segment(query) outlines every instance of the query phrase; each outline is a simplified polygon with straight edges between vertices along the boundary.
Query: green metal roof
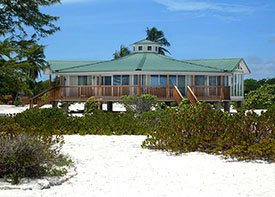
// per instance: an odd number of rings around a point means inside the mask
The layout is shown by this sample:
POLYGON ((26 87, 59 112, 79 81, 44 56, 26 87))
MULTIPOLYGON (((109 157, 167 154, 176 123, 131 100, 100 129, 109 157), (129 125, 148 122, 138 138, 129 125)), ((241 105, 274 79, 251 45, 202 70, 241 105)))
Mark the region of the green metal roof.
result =
POLYGON ((133 43, 134 45, 139 44, 154 44, 161 45, 159 43, 155 42, 145 39, 146 40, 143 40, 133 43))
POLYGON ((145 71, 171 71, 194 72, 232 72, 242 59, 243 58, 235 58, 213 59, 207 59, 185 60, 177 60, 170 57, 154 53, 133 53, 124 57, 112 60, 106 61, 49 61, 50 67, 53 72, 63 73, 78 72, 101 72, 124 71, 134 71, 138 70, 145 71))
POLYGON ((60 70, 67 69, 72 67, 76 67, 80 66, 89 65, 91 64, 101 62, 99 61, 81 61, 65 60, 49 60, 48 62, 50 65, 51 70, 54 72, 58 72, 60 70))
POLYGON ((241 58, 222 58, 220 59, 199 59, 187 60, 183 60, 183 61, 191 63, 200 64, 200 65, 214 67, 220 69, 229 71, 233 71, 240 62, 243 59, 241 58))

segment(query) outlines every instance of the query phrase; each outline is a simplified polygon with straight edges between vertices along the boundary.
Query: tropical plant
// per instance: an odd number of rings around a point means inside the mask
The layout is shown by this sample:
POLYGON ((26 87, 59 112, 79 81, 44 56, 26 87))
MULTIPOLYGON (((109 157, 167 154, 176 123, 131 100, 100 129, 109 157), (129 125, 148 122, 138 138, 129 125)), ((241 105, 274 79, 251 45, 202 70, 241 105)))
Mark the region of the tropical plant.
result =
POLYGON ((121 97, 122 101, 121 103, 123 104, 126 109, 126 110, 135 112, 136 113, 142 113, 150 110, 154 107, 157 102, 157 97, 153 95, 148 94, 144 94, 140 96, 134 95, 136 96, 123 96, 121 97))
POLYGON ((52 16, 48 14, 42 13, 40 7, 45 7, 62 2, 59 0, 28 0, 27 2, 24 0, 2 0, 0 3, 0 36, 5 36, 8 34, 13 36, 11 37, 17 37, 22 38, 28 35, 27 31, 26 32, 26 27, 31 27, 32 31, 28 31, 29 33, 31 32, 31 38, 33 39, 37 37, 44 37, 50 35, 59 30, 59 27, 55 26, 53 22, 58 21, 59 17, 52 16))
MULTIPOLYGON (((151 29, 147 27, 146 32, 147 36, 146 39, 151 41, 156 42, 163 46, 168 46, 169 48, 170 44, 166 38, 165 37, 163 31, 159 30, 155 27, 151 28, 151 29)), ((169 53, 170 54, 171 54, 168 50, 162 47, 160 47, 158 53, 159 51, 159 54, 165 55, 165 52, 169 53)))
POLYGON ((101 105, 100 101, 101 100, 96 98, 96 97, 90 97, 87 101, 84 106, 84 113, 87 114, 85 115, 90 114, 96 110, 99 109, 100 105, 101 105))
POLYGON ((113 53, 114 59, 118 59, 118 58, 126 56, 130 54, 131 52, 128 48, 122 45, 121 44, 119 52, 116 50, 114 54, 113 53))
POLYGON ((59 27, 55 26, 54 22, 58 20, 58 17, 53 16, 43 13, 40 8, 41 6, 45 7, 62 2, 59 0, 29 0, 26 4, 26 0, 4 0, 0 2, 0 37, 4 38, 0 42, 0 95, 5 95, 9 94, 16 98, 19 94, 30 95, 32 94, 31 89, 35 88, 35 80, 43 69, 47 66, 45 59, 44 50, 45 46, 37 44, 37 41, 42 37, 50 35, 59 30, 59 27))
POLYGON ((246 109, 266 109, 272 106, 275 102, 275 85, 270 85, 266 84, 255 90, 251 91, 246 95, 245 94, 245 99, 243 103, 243 107, 246 109))

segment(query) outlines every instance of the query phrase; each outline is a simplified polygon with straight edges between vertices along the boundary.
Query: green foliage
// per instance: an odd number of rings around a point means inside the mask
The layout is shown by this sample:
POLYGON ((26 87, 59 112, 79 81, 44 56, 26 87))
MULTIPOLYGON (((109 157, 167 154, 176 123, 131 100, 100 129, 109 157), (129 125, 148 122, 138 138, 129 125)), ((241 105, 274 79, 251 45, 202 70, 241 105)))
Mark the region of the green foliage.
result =
POLYGON ((246 94, 253 90, 255 90, 261 87, 261 86, 266 84, 273 85, 275 84, 275 78, 265 79, 266 78, 259 80, 258 81, 254 79, 245 79, 244 82, 244 93, 246 94))
POLYGON ((20 100, 16 100, 12 103, 16 106, 23 106, 23 104, 20 100))
POLYGON ((8 1, 1 1, 0 4, 1 9, 0 12, 0 36, 5 36, 6 34, 10 34, 14 37, 18 36, 19 37, 27 36, 27 32, 24 28, 27 26, 33 28, 31 29, 35 32, 31 35, 32 39, 38 36, 44 37, 48 35, 52 34, 60 29, 52 23, 58 20, 58 17, 51 16, 47 14, 42 13, 40 8, 52 5, 60 2, 60 0, 29 0, 26 4, 26 0, 10 0, 8 1))
POLYGON ((270 107, 271 107, 271 105, 275 103, 275 85, 270 85, 266 84, 257 89, 249 92, 245 97, 245 101, 243 103, 243 107, 246 109, 266 109, 270 107))
POLYGON ((98 99, 95 97, 90 97, 87 101, 84 106, 84 111, 85 115, 90 114, 96 110, 99 109, 99 108, 101 104, 99 101, 101 100, 99 99, 98 99))
POLYGON ((31 178, 44 176, 50 174, 55 173, 55 169, 51 167, 59 161, 60 155, 60 150, 63 143, 63 139, 61 136, 39 135, 35 134, 36 131, 22 132, 22 128, 18 127, 18 125, 9 125, 14 130, 5 129, 7 130, 1 130, 0 137, 0 177, 5 179, 13 184, 18 184, 22 178, 27 177, 31 177, 31 178))
POLYGON ((118 58, 126 56, 130 54, 131 52, 128 48, 122 45, 121 44, 119 52, 116 50, 114 54, 113 53, 114 59, 118 59, 118 58))
POLYGON ((154 107, 157 102, 157 97, 153 95, 147 94, 143 94, 145 95, 137 96, 123 96, 121 97, 123 106, 125 107, 127 111, 132 111, 136 113, 140 113, 148 111, 152 109, 152 107, 154 107))
POLYGON ((58 132, 58 130, 61 130, 67 126, 67 124, 70 124, 68 117, 68 115, 66 114, 61 110, 57 108, 45 108, 43 109, 33 109, 27 110, 21 113, 16 114, 14 118, 13 118, 16 123, 27 130, 32 128, 36 128, 36 132, 52 134, 55 132, 58 132))
MULTIPOLYGON (((154 27, 150 29, 147 26, 146 32, 147 36, 146 39, 151 41, 156 42, 163 46, 168 46, 169 48, 170 44, 166 38, 165 37, 163 31, 159 30, 155 27, 154 27)), ((162 47, 160 47, 158 53, 164 55, 165 55, 165 52, 169 53, 170 54, 171 54, 168 50, 162 47)))
POLYGON ((30 0, 26 2, 25 0, 11 0, 9 1, 5 0, 0 2, 0 37, 4 38, 0 42, 0 95, 11 95, 15 98, 20 95, 32 96, 32 89, 34 89, 36 85, 35 79, 39 76, 40 72, 48 66, 45 60, 44 50, 45 46, 37 43, 40 38, 50 35, 59 30, 59 27, 55 26, 54 23, 59 18, 41 12, 41 6, 46 7, 60 2, 60 0, 30 0), (28 26, 28 30, 24 29, 28 26))
POLYGON ((187 105, 190 104, 189 100, 187 98, 183 98, 181 102, 180 102, 178 106, 179 108, 183 108, 187 105))
POLYGON ((198 151, 217 154, 222 154, 228 157, 232 157, 241 160, 261 159, 271 162, 275 162, 275 118, 275 110, 270 110, 259 115, 253 112, 250 112, 246 114, 242 111, 232 115, 226 112, 222 112, 221 110, 215 110, 208 104, 200 103, 194 106, 188 104, 179 109, 167 108, 156 125, 155 126, 154 132, 151 133, 143 143, 142 146, 147 148, 164 150, 178 154, 180 153, 198 151))

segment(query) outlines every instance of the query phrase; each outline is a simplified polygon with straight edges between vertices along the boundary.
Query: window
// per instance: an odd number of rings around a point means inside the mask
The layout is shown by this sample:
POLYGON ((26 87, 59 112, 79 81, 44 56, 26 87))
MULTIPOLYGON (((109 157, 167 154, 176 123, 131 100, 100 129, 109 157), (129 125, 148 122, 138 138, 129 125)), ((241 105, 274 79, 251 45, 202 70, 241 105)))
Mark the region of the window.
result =
POLYGON ((138 46, 138 51, 142 51, 143 46, 142 48, 142 46, 138 46))
POLYGON ((135 51, 136 47, 133 47, 133 51, 135 51))
POLYGON ((195 85, 198 86, 204 86, 205 84, 205 77, 202 75, 197 75, 199 76, 195 76, 195 85))
POLYGON ((221 76, 209 76, 209 86, 220 86, 221 84, 221 76))
POLYGON ((165 86, 167 85, 167 75, 160 75, 160 85, 165 86))
POLYGON ((113 78, 113 85, 120 85, 121 83, 121 76, 119 75, 114 75, 113 78))
POLYGON ((87 76, 78 76, 78 85, 87 85, 87 76))
POLYGON ((147 51, 152 51, 152 46, 147 46, 147 51))
POLYGON ((103 85, 111 85, 111 76, 105 76, 104 79, 103 85))
POLYGON ((129 85, 129 75, 122 75, 122 85, 129 85))
POLYGON ((185 75, 178 75, 178 87, 182 95, 185 96, 185 75))
POLYGON ((158 47, 155 47, 155 51, 158 52, 158 47))
POLYGON ((129 75, 114 75, 113 78, 113 85, 129 85, 129 75))
POLYGON ((151 85, 159 85, 158 75, 151 75, 151 85))
POLYGON ((177 85, 176 80, 176 75, 170 75, 169 78, 169 84, 172 85, 174 84, 177 85))

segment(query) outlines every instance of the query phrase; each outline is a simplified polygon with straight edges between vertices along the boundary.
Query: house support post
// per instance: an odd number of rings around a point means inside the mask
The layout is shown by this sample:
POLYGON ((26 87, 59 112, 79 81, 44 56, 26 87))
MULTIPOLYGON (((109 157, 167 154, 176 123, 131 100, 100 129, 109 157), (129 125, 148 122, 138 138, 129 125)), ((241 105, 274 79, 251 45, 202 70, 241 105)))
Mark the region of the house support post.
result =
POLYGON ((229 101, 224 101, 224 111, 230 112, 230 105, 229 101))
POLYGON ((57 101, 52 101, 52 108, 57 107, 58 103, 57 101))
POLYGON ((221 109, 222 107, 221 106, 221 102, 216 102, 214 103, 215 109, 221 109))
POLYGON ((107 102, 107 110, 108 112, 112 112, 113 110, 113 102, 109 102, 111 101, 107 102))
POLYGON ((242 108, 242 101, 237 101, 237 106, 238 108, 242 108))

